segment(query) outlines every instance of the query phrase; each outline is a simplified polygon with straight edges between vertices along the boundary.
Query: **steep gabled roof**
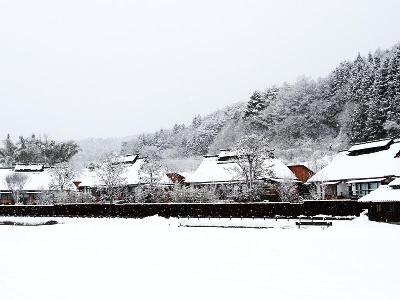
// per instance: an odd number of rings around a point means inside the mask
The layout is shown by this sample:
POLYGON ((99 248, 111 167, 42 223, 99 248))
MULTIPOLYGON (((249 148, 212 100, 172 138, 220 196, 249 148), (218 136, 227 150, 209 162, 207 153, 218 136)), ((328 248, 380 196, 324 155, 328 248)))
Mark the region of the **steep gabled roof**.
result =
MULTIPOLYGON (((137 185, 141 183, 141 176, 146 174, 141 172, 141 168, 144 162, 145 162, 145 158, 137 158, 134 163, 130 163, 124 164, 125 169, 122 175, 125 179, 125 185, 137 185)), ((78 186, 81 187, 91 187, 100 186, 101 184, 100 180, 96 172, 92 170, 85 168, 80 173, 78 177, 75 181, 80 182, 78 186)), ((160 174, 160 184, 173 184, 166 174, 162 173, 164 174, 160 174)))
MULTIPOLYGON (((240 166, 233 160, 226 160, 224 155, 220 155, 218 156, 205 156, 202 162, 195 172, 187 177, 185 181, 187 183, 207 183, 230 182, 241 181, 245 180, 240 166)), ((278 159, 269 159, 264 162, 265 174, 264 179, 283 179, 294 180, 297 178, 284 163, 278 159), (273 177, 269 175, 267 170, 271 170, 274 174, 273 177)))
POLYGON ((383 140, 375 141, 364 143, 362 143, 354 145, 348 149, 349 152, 353 152, 362 150, 377 149, 386 147, 390 145, 393 141, 392 139, 387 139, 383 140))
POLYGON ((81 170, 77 177, 74 181, 77 182, 79 182, 79 187, 91 187, 98 186, 100 183, 99 179, 95 171, 87 168, 85 168, 81 170))
MULTIPOLYGON (((23 188, 23 191, 43 191, 48 190, 51 183, 51 173, 49 169, 44 169, 43 171, 35 172, 30 172, 24 171, 24 175, 28 176, 26 183, 23 188)), ((8 169, 0 169, 0 190, 4 191, 9 190, 6 181, 6 176, 15 172, 12 168, 8 169)))
POLYGON ((385 149, 378 151, 356 155, 350 155, 350 151, 344 151, 337 154, 333 159, 330 164, 311 177, 308 182, 320 182, 337 181, 357 179, 361 179, 378 178, 392 176, 400 176, 400 157, 398 157, 400 150, 400 142, 394 141, 389 144, 385 149))
POLYGON ((394 179, 391 183, 390 181, 389 186, 395 187, 399 187, 400 185, 400 178, 398 178, 394 179))
POLYGON ((230 162, 228 163, 220 163, 217 156, 213 156, 209 157, 204 157, 202 162, 194 173, 190 175, 186 178, 186 183, 199 183, 220 182, 239 181, 244 179, 238 164, 230 162))
POLYGON ((134 164, 128 165, 124 174, 124 175, 126 178, 126 184, 129 185, 136 185, 140 183, 140 169, 145 161, 145 159, 144 158, 140 158, 136 160, 134 164))

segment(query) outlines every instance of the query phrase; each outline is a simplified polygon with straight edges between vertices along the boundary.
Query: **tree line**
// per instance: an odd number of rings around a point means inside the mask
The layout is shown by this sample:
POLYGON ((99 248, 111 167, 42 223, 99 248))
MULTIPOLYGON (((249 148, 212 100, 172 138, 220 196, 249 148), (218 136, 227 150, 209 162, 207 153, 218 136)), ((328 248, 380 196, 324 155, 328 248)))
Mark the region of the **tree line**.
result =
POLYGON ((3 140, 3 144, 0 148, 0 164, 4 167, 10 167, 16 164, 43 164, 47 166, 53 166, 59 163, 64 163, 69 162, 72 157, 80 151, 79 147, 74 141, 58 142, 45 137, 44 138, 34 135, 27 137, 20 136, 18 141, 14 142, 9 134, 6 138, 7 139, 3 140))
POLYGON ((290 142, 309 139, 316 140, 328 137, 332 140, 336 139, 343 147, 353 143, 398 136, 400 132, 400 44, 389 50, 369 53, 367 57, 363 57, 359 54, 355 60, 343 62, 325 78, 314 80, 304 77, 300 78, 293 84, 284 84, 279 87, 270 87, 263 91, 255 91, 247 104, 243 118, 265 132, 273 139, 280 138, 290 142))

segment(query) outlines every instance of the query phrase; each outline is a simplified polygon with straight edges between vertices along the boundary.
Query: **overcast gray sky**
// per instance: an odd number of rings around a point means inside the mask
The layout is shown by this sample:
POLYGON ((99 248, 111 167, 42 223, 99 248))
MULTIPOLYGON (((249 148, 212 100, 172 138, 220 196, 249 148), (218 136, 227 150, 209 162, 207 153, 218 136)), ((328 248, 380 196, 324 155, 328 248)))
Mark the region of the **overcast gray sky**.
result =
POLYGON ((295 79, 303 74, 316 78, 327 74, 342 60, 355 58, 358 52, 364 55, 378 48, 388 48, 400 40, 400 0, 377 1, 327 1, 315 0, 291 1, 175 0, 136 1, 130 0, 71 0, 65 1, 43 0, 0 0, 0 136, 8 132, 14 135, 37 133, 46 133, 55 138, 70 138, 124 136, 168 127, 175 123, 189 122, 196 113, 205 114, 235 102, 246 100, 253 90, 295 79))

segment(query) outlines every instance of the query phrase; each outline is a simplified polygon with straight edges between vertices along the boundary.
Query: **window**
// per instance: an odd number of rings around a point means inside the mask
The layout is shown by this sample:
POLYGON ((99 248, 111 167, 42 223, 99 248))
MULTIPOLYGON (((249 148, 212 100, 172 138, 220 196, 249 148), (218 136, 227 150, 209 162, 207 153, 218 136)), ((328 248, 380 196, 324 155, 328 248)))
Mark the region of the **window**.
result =
POLYGON ((368 194, 379 187, 380 186, 380 182, 368 182, 364 183, 357 183, 356 186, 356 195, 361 197, 366 195, 368 194))

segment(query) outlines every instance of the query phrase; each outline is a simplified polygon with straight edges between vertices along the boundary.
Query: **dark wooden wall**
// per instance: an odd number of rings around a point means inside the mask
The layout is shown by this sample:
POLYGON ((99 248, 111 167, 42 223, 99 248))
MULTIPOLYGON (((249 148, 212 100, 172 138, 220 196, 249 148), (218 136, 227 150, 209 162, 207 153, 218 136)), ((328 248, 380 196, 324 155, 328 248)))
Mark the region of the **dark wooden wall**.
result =
POLYGON ((294 165, 292 166, 288 166, 290 170, 294 173, 297 178, 304 183, 308 181, 308 179, 314 175, 315 173, 304 165, 294 165))

